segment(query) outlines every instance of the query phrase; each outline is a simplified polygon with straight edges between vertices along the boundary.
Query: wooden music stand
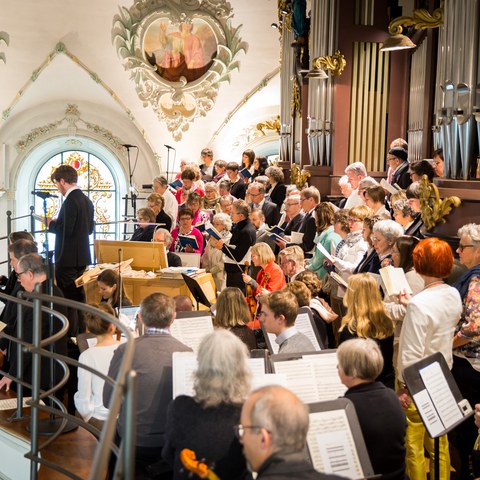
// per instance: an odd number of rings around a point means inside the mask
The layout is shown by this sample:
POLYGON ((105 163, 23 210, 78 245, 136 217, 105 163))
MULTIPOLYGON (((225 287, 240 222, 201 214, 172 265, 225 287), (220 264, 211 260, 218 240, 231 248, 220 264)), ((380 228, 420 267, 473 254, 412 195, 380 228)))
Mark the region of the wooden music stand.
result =
POLYGON ((167 267, 167 254, 165 246, 162 242, 147 242, 125 241, 101 240, 95 240, 94 245, 95 255, 97 259, 97 263, 116 263, 124 259, 133 258, 133 262, 131 263, 131 267, 136 270, 151 270, 156 271, 167 267))

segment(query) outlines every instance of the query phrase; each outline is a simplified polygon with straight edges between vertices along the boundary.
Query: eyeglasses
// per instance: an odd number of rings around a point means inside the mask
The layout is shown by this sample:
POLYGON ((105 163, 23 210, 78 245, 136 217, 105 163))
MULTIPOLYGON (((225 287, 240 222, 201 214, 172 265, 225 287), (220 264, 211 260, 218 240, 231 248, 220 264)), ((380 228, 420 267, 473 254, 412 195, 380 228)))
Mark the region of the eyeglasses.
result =
POLYGON ((28 270, 20 272, 17 273, 17 277, 19 277, 24 274, 28 272, 28 270))
POLYGON ((459 244, 458 249, 461 252, 463 252, 465 248, 475 248, 475 245, 471 244, 459 244))
POLYGON ((291 206, 300 204, 300 202, 297 202, 293 203, 287 203, 286 202, 285 207, 289 207, 291 206))
POLYGON ((256 197, 261 195, 261 193, 251 193, 250 191, 249 195, 252 197, 256 197))
POLYGON ((233 426, 234 430, 236 436, 239 440, 242 439, 245 433, 245 430, 250 429, 260 429, 264 427, 260 426, 245 426, 241 424, 239 424, 233 426))
POLYGON ((374 243, 380 242, 382 240, 374 236, 371 236, 371 241, 374 243))

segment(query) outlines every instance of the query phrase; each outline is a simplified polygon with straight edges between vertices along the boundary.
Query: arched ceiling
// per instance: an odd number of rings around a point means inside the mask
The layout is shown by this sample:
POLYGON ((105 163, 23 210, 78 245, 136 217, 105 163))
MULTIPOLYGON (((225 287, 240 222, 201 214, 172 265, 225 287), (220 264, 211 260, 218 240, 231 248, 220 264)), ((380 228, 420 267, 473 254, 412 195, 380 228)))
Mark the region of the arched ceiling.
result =
POLYGON ((269 26, 276 21, 277 0, 230 0, 234 12, 232 26, 242 25, 240 35, 249 46, 248 51, 239 55, 240 69, 231 73, 231 83, 222 83, 213 109, 204 118, 197 118, 179 142, 175 142, 172 136, 150 107, 144 107, 137 94, 129 72, 125 70, 111 41, 113 20, 120 7, 130 8, 134 2, 118 2, 110 0, 51 0, 33 1, 3 0, 1 5, 0 32, 6 32, 10 38, 7 46, 0 41, 0 53, 4 52, 6 63, 0 62, 0 113, 11 107, 10 113, 0 120, 0 142, 13 145, 29 131, 13 132, 7 128, 19 116, 31 115, 37 117, 44 105, 62 105, 62 114, 68 103, 77 104, 82 112, 82 105, 98 105, 99 111, 104 108, 110 115, 126 116, 125 110, 130 111, 136 122, 131 124, 132 132, 131 138, 123 129, 121 137, 125 143, 134 143, 140 131, 154 152, 165 158, 166 154, 165 143, 177 148, 177 158, 198 159, 200 150, 208 143, 226 159, 239 160, 227 157, 241 148, 242 144, 234 146, 237 130, 239 137, 245 128, 276 116, 279 111, 279 83, 277 75, 255 95, 251 95, 266 76, 278 69, 280 56, 278 32, 269 26), (61 41, 70 55, 57 54, 49 57, 61 41), (220 129, 225 119, 232 111, 236 111, 227 125, 220 129), (31 75, 44 64, 45 68, 36 77, 31 75))

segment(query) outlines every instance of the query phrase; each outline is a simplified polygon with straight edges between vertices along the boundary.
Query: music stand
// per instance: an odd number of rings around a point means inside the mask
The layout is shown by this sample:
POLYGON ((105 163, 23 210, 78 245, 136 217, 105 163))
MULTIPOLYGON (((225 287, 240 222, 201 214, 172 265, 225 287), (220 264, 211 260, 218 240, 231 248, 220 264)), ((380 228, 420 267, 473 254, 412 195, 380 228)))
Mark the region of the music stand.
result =
POLYGON ((212 305, 207 298, 200 285, 195 279, 183 273, 181 274, 183 279, 191 294, 195 300, 197 304, 197 310, 199 310, 199 304, 203 305, 210 309, 212 305))
POLYGON ((475 413, 468 401, 464 399, 442 354, 437 352, 411 365, 404 370, 404 380, 424 425, 430 436, 434 441, 434 454, 435 480, 440 479, 439 464, 439 437, 446 434, 475 413))

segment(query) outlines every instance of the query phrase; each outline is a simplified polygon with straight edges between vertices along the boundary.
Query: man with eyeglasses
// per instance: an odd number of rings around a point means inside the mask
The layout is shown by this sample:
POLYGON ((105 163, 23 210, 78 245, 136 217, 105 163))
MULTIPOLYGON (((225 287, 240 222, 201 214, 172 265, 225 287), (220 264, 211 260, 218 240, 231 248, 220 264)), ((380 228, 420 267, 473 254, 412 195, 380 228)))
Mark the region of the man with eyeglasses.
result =
POLYGON ((398 185, 402 189, 406 189, 412 183, 412 179, 410 178, 408 156, 408 152, 404 149, 400 147, 396 147, 389 150, 387 157, 387 166, 392 170, 391 185, 395 186, 398 185))
POLYGON ((257 479, 268 478, 295 480, 322 479, 335 479, 340 477, 318 473, 305 458, 304 451, 309 423, 309 414, 308 409, 294 393, 282 386, 267 386, 254 391, 246 401, 243 406, 240 419, 241 423, 235 426, 236 433, 243 446, 244 454, 252 471, 257 472, 257 479))
POLYGON ((270 201, 265 198, 265 187, 262 183, 258 182, 254 182, 248 186, 248 194, 251 200, 250 207, 253 209, 259 209, 262 211, 265 218, 265 222, 268 226, 272 226, 277 225, 280 218, 280 213, 279 209, 276 204, 270 201))
MULTIPOLYGON (((43 258, 36 253, 29 253, 20 258, 15 268, 19 282, 25 291, 33 292, 37 284, 41 285, 40 293, 48 293, 47 280, 47 269, 43 258)), ((10 363, 9 374, 18 377, 22 374, 22 379, 28 384, 32 384, 32 353, 24 353, 22 368, 20 372, 17 363, 17 351, 20 346, 12 341, 10 348, 10 363)), ((60 320, 54 317, 50 320, 50 315, 44 311, 41 322, 41 338, 44 339, 60 331, 62 324, 60 320)), ((23 322, 23 333, 22 340, 31 344, 33 340, 33 328, 34 320, 32 308, 25 308, 23 322)), ((46 390, 51 387, 50 360, 46 357, 42 357, 41 365, 40 389, 46 390)), ((67 338, 65 334, 54 343, 54 352, 66 356, 67 354, 67 338)), ((57 383, 63 378, 63 369, 55 361, 53 385, 57 383)), ((7 392, 12 384, 11 379, 4 377, 0 380, 0 389, 5 387, 7 392)), ((67 317, 67 308, 54 303, 52 309, 67 317)), ((57 297, 63 297, 61 290, 54 284, 53 289, 53 295, 57 297)), ((58 398, 61 398, 62 394, 57 392, 58 398)), ((15 322, 14 328, 16 332, 17 327, 15 322)), ((29 393, 24 391, 25 395, 29 393)))

